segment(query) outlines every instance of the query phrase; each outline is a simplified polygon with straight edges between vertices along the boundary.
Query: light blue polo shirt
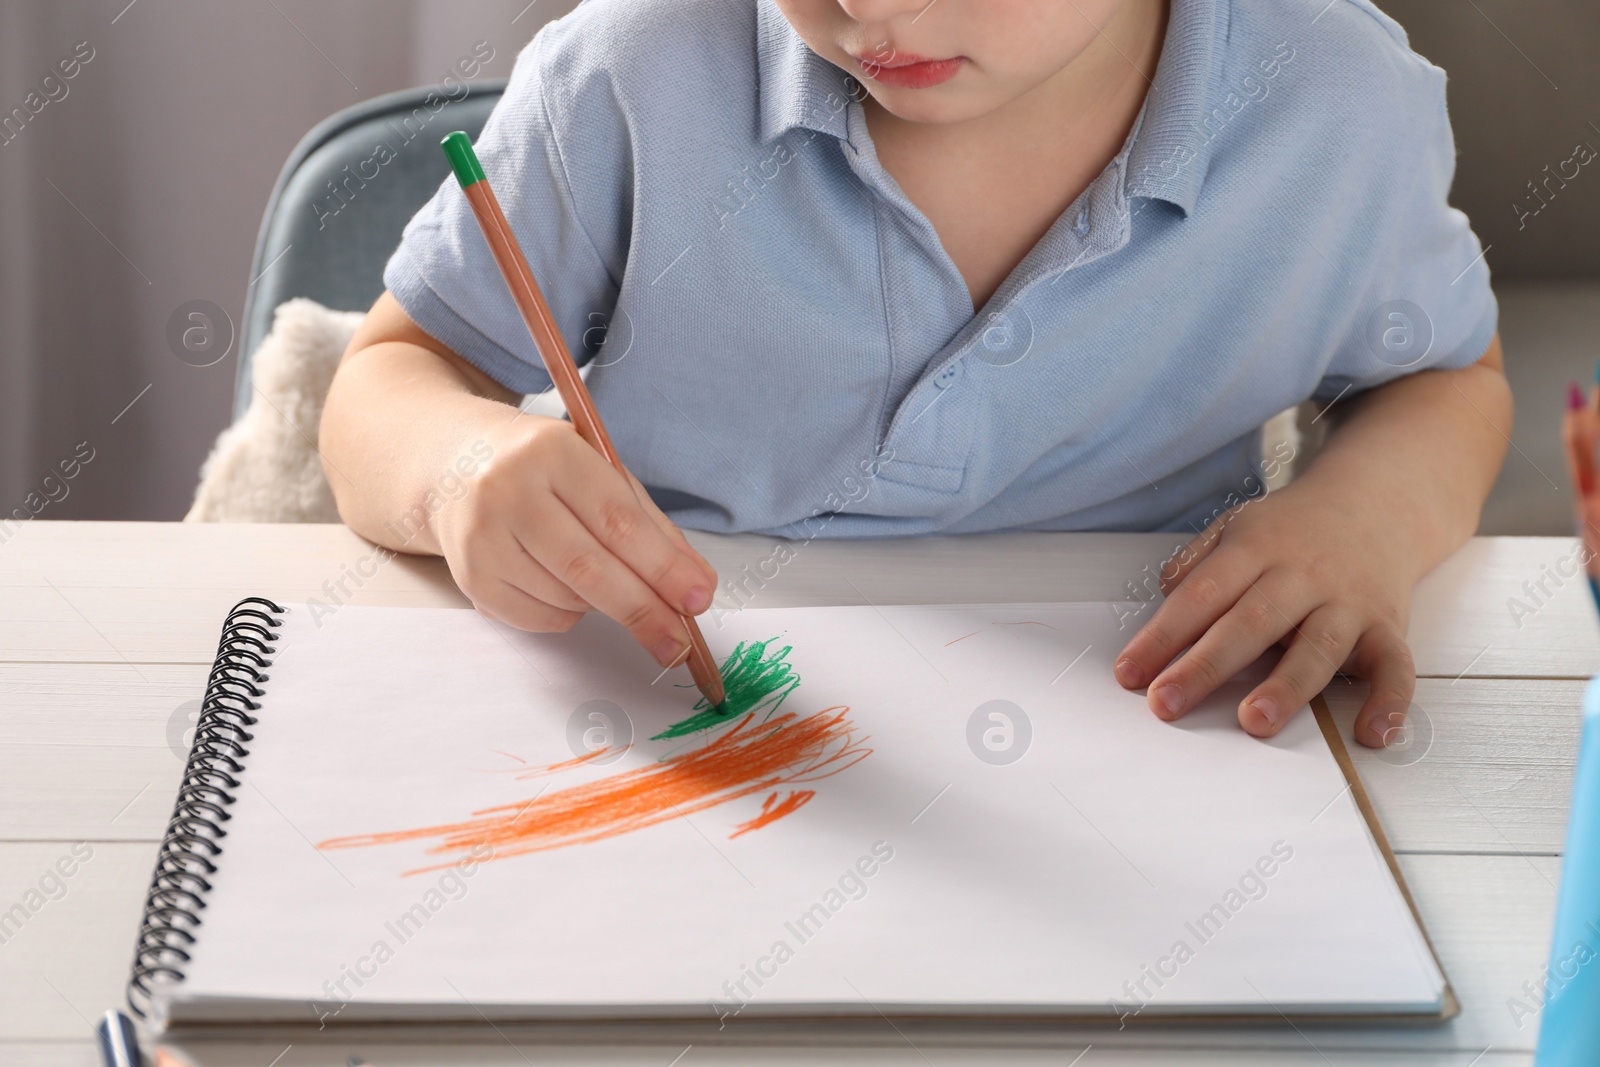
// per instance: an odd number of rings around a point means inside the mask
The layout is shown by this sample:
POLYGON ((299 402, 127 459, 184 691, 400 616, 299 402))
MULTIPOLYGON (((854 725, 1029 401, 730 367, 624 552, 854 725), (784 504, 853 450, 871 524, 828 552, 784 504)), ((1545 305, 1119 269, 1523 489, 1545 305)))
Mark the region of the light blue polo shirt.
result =
MULTIPOLYGON (((800 537, 896 535, 1000 529, 1195 529, 1231 497, 1258 495, 1259 427, 1276 412, 1308 398, 1345 403, 1357 392, 1424 368, 1462 368, 1482 357, 1498 314, 1480 246, 1463 214, 1446 206, 1455 162, 1442 72, 1409 50, 1403 30, 1363 0, 1175 0, 1153 88, 1125 146, 978 312, 933 228, 878 162, 853 80, 806 48, 769 0, 589 0, 533 39, 477 146, 485 168, 576 357, 590 364, 589 385, 622 458, 674 520, 687 527, 800 537)), ((550 383, 453 179, 411 222, 384 279, 419 326, 514 391, 541 392, 550 383)))

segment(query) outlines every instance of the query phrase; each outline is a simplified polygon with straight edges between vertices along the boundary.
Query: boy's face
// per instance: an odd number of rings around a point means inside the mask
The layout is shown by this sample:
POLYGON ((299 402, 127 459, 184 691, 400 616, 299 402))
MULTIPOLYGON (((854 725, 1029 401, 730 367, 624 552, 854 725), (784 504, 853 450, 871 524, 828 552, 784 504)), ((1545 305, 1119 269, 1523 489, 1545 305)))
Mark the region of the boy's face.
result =
POLYGON ((775 0, 790 24, 811 49, 856 77, 885 110, 909 122, 956 123, 985 115, 1024 95, 1063 70, 1103 33, 1128 0, 775 0))

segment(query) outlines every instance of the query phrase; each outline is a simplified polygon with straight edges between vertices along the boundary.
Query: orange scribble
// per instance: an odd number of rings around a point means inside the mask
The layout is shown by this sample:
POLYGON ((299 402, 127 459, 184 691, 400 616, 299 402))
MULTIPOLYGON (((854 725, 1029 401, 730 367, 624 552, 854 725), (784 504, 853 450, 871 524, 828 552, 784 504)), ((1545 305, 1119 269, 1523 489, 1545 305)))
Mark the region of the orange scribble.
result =
POLYGON ((614 759, 627 752, 634 746, 630 743, 617 749, 612 746, 604 746, 577 757, 546 765, 529 766, 527 760, 501 750, 489 750, 516 760, 523 766, 485 769, 481 773, 511 775, 518 780, 527 780, 563 772, 567 770, 587 764, 609 755, 614 759))
POLYGON ((491 749, 489 750, 497 754, 505 756, 521 764, 527 764, 526 760, 512 753, 501 750, 497 750, 491 749))
MULTIPOLYGON (((589 763, 601 757, 613 752, 613 747, 608 745, 595 749, 575 758, 527 770, 511 768, 519 779, 531 778, 559 772, 589 763)), ((627 745, 620 751, 625 752, 633 746, 627 745)))
POLYGON ((729 840, 770 824, 801 808, 816 795, 814 790, 793 790, 780 803, 777 792, 769 795, 763 803, 761 813, 746 822, 738 824, 734 833, 729 835, 729 840))
MULTIPOLYGON (((791 711, 757 723, 754 711, 720 730, 704 747, 671 755, 661 761, 514 804, 477 811, 466 821, 403 830, 336 838, 321 842, 317 847, 331 849, 367 847, 417 840, 435 840, 428 855, 464 853, 486 844, 493 848, 493 860, 609 839, 786 785, 817 781, 840 773, 872 753, 847 716, 849 707, 840 705, 801 718, 791 711)), ((449 861, 405 872, 409 876, 452 866, 449 861)))
POLYGON ((945 647, 949 647, 949 646, 976 635, 976 634, 982 632, 981 630, 969 633, 945 643, 945 647))

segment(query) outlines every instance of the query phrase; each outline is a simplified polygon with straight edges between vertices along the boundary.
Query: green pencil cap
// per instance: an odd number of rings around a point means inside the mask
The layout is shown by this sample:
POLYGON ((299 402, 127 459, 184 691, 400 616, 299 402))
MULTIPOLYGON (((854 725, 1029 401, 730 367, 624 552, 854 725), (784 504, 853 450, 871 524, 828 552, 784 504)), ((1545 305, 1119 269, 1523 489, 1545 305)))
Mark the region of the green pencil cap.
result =
POLYGON ((485 180, 485 175, 467 134, 462 131, 454 131, 441 140, 441 146, 451 165, 456 177, 463 188, 485 180))

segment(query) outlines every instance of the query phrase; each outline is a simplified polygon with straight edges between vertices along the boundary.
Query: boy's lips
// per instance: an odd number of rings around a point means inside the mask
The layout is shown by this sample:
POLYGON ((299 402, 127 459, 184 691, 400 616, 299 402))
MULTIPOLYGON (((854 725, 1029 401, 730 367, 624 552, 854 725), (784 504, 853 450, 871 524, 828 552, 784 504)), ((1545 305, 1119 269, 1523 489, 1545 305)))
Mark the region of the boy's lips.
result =
POLYGON ((938 85, 955 76, 964 61, 961 56, 945 59, 931 59, 914 55, 891 52, 887 57, 854 56, 866 79, 897 87, 919 89, 938 85))

